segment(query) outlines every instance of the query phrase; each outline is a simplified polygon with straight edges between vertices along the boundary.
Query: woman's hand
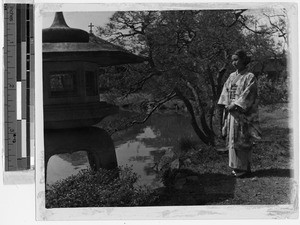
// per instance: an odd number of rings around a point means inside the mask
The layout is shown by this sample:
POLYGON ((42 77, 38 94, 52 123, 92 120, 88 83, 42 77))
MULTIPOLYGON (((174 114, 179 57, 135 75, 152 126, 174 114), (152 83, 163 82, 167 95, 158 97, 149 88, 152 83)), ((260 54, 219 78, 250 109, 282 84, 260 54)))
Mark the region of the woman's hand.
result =
POLYGON ((236 109, 237 108, 235 104, 233 103, 231 103, 227 108, 226 107, 227 111, 232 111, 236 109))

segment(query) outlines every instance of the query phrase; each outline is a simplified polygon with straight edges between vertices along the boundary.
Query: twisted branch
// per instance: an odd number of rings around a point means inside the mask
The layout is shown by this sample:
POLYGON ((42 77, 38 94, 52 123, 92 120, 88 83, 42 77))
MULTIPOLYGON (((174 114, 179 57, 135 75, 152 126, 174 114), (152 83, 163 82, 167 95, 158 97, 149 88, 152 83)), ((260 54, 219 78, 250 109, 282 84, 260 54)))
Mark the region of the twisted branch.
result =
POLYGON ((163 104, 170 100, 176 96, 176 94, 173 90, 172 92, 168 94, 165 98, 159 101, 158 102, 147 114, 145 118, 142 120, 135 120, 128 122, 121 127, 114 129, 111 133, 110 131, 110 135, 112 135, 117 132, 121 130, 124 130, 129 128, 136 124, 141 124, 145 123, 156 110, 163 104))

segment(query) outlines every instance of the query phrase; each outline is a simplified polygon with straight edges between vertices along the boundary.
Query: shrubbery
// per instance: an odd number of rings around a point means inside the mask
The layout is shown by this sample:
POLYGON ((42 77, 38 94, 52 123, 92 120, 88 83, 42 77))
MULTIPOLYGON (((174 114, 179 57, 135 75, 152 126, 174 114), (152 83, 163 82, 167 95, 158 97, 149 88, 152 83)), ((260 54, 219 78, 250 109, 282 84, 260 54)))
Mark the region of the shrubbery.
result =
POLYGON ((270 104, 287 102, 288 100, 288 84, 287 79, 283 78, 275 81, 273 81, 266 76, 268 75, 262 75, 258 77, 258 82, 259 94, 260 104, 264 105, 268 105, 270 104))
POLYGON ((82 170, 78 174, 57 182, 49 187, 49 190, 46 191, 46 207, 49 208, 74 207, 91 207, 136 206, 150 205, 154 202, 156 198, 152 191, 146 187, 135 185, 138 178, 136 174, 132 172, 132 168, 125 168, 120 168, 113 170, 109 170, 101 169, 96 172, 89 170, 82 170))
POLYGON ((167 189, 171 188, 176 182, 177 175, 180 174, 187 176, 195 175, 195 173, 190 170, 190 166, 197 153, 202 150, 199 147, 197 142, 187 137, 182 137, 184 138, 179 139, 178 148, 170 149, 166 150, 164 154, 157 163, 157 168, 158 176, 162 181, 162 182, 167 189))

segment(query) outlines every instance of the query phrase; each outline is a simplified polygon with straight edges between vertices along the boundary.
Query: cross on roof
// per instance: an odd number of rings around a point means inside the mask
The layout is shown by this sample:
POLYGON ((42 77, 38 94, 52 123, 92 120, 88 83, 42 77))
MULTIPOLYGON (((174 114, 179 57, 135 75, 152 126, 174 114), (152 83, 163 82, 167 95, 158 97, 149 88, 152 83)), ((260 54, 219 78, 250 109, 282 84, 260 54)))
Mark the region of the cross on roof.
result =
POLYGON ((88 27, 90 27, 90 33, 94 33, 93 32, 92 28, 95 26, 91 23, 90 24, 88 27))

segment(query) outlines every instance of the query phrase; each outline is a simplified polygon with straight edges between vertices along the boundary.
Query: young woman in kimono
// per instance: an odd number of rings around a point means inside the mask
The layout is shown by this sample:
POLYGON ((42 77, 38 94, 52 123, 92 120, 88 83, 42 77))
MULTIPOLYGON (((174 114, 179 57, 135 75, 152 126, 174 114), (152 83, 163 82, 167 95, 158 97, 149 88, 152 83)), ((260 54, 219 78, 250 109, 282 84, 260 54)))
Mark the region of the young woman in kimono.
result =
POLYGON ((218 104, 224 106, 224 121, 222 131, 222 135, 226 138, 226 142, 229 154, 229 165, 232 169, 232 175, 239 177, 243 177, 251 173, 251 159, 253 143, 253 138, 260 139, 261 132, 260 131, 258 121, 258 115, 257 82, 254 74, 247 70, 247 66, 250 61, 250 57, 242 50, 237 50, 232 57, 232 63, 236 70, 235 72, 231 73, 224 85, 218 104))

